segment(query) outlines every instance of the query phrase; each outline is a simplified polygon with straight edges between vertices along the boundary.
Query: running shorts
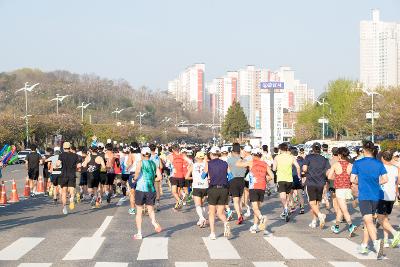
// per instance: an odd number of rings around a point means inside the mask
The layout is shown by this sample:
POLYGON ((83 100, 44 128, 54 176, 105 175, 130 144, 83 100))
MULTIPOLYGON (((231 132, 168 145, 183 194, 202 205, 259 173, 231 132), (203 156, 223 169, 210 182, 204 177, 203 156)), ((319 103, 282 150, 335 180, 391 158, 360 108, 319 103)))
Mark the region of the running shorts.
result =
POLYGON ((87 172, 81 172, 80 180, 79 185, 82 186, 86 186, 88 182, 87 181, 87 172))
POLYGON ((350 188, 337 188, 339 189, 335 189, 335 192, 336 198, 342 199, 349 200, 353 199, 352 192, 350 188))
POLYGON ((304 188, 302 184, 300 179, 299 179, 297 175, 296 175, 294 176, 293 177, 293 182, 292 189, 297 190, 302 189, 304 188))
POLYGON ((61 182, 60 186, 63 188, 64 187, 71 187, 75 188, 76 186, 76 178, 74 177, 61 177, 61 182))
POLYGON ((127 182, 129 178, 130 175, 128 174, 122 174, 121 177, 122 181, 127 182))
POLYGON ((171 177, 170 180, 172 186, 176 186, 180 188, 186 187, 185 186, 185 179, 183 178, 179 178, 171 177))
POLYGON ((394 203, 394 201, 391 201, 379 200, 377 208, 377 213, 381 215, 390 215, 392 211, 394 203))
POLYGON ((245 184, 245 182, 243 177, 236 177, 229 182, 229 192, 232 197, 240 197, 243 195, 245 184))
POLYGON ((91 175, 87 175, 87 187, 90 188, 97 188, 99 185, 99 177, 97 176, 98 177, 91 175))
POLYGON ((245 186, 243 186, 247 189, 249 189, 249 181, 244 180, 245 184, 245 186))
POLYGON ((192 186, 193 180, 192 179, 188 180, 190 179, 185 179, 184 186, 184 187, 191 188, 192 186))
POLYGON ((259 189, 251 189, 250 188, 249 193, 250 202, 263 202, 264 200, 264 198, 265 190, 259 189))
POLYGON ((107 178, 106 185, 113 185, 114 183, 114 179, 115 181, 116 174, 112 173, 108 173, 106 174, 107 178))
POLYGON ((130 175, 128 181, 129 186, 132 191, 132 189, 135 190, 136 188, 136 183, 138 182, 134 181, 135 174, 134 173, 130 175))
POLYGON ((193 192, 192 195, 198 197, 203 198, 207 196, 207 190, 209 189, 205 188, 193 188, 193 192))
POLYGON ((50 177, 50 181, 52 182, 53 186, 58 186, 61 182, 61 175, 59 174, 51 174, 50 177))
POLYGON ((229 196, 228 188, 211 188, 213 187, 209 188, 207 193, 208 197, 208 204, 211 205, 226 205, 228 204, 229 196))
POLYGON ((311 185, 310 187, 309 184, 306 188, 307 193, 309 202, 310 201, 319 201, 319 203, 322 199, 323 191, 324 186, 315 186, 311 185))
POLYGON ((156 196, 156 192, 151 192, 135 191, 135 203, 140 206, 145 205, 153 206, 155 204, 156 196))
POLYGON ((293 187, 293 183, 291 182, 287 182, 282 181, 278 182, 278 192, 281 193, 286 192, 284 193, 289 194, 291 191, 293 187))
POLYGON ((372 215, 378 212, 377 211, 379 201, 367 200, 359 200, 359 204, 360 212, 362 216, 368 215, 372 215))
POLYGON ((100 181, 99 179, 100 184, 105 185, 107 184, 107 173, 103 172, 101 172, 100 175, 100 181))
POLYGON ((30 180, 38 180, 39 174, 39 169, 29 169, 28 172, 28 176, 30 180))

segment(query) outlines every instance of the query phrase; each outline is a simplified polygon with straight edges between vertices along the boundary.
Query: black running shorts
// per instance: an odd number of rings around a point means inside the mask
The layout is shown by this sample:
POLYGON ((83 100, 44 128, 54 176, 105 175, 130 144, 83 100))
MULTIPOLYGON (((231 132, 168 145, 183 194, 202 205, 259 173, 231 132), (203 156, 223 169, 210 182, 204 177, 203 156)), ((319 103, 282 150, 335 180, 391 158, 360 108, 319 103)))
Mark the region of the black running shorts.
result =
POLYGON ((203 198, 207 196, 207 188, 193 188, 193 192, 192 195, 198 197, 203 198))
POLYGON ((154 206, 156 198, 156 192, 144 192, 136 190, 135 193, 135 203, 140 206, 145 205, 154 206))
POLYGON ((394 201, 391 201, 379 200, 377 208, 377 213, 381 215, 390 215, 392 211, 394 203, 394 201))
POLYGON ((240 197, 243 195, 245 184, 244 178, 242 177, 238 177, 233 179, 229 182, 229 192, 232 197, 240 197))
POLYGON ((251 189, 250 188, 249 193, 250 202, 263 202, 264 198, 265 190, 257 189, 251 189))
POLYGON ((320 202, 322 199, 323 192, 324 186, 307 185, 306 189, 307 189, 308 200, 311 201, 316 201, 320 202))
POLYGON ((291 182, 279 181, 278 184, 278 192, 281 193, 286 192, 284 193, 289 194, 293 188, 293 183, 291 182))
POLYGON ((74 177, 61 177, 61 182, 60 186, 63 188, 64 187, 71 187, 75 188, 76 186, 76 178, 74 177))
POLYGON ((29 169, 28 172, 28 176, 30 180, 38 180, 39 174, 39 169, 29 169))
POLYGON ((183 178, 179 178, 171 177, 170 180, 172 186, 176 186, 180 188, 186 187, 185 186, 185 179, 183 178))
POLYGON ((228 204, 229 196, 228 188, 209 188, 207 193, 208 197, 208 204, 211 205, 226 205, 228 204))

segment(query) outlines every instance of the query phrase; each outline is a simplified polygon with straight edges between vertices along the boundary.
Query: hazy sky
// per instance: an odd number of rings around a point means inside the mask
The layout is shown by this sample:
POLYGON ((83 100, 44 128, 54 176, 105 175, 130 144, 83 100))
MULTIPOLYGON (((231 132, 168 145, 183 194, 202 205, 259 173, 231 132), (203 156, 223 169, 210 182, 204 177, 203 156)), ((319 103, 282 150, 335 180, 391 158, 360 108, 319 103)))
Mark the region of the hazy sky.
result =
POLYGON ((394 0, 240 0, 106 0, 70 0, 66 1, 46 0, 0 0, 0 71, 9 71, 24 67, 39 68, 46 71, 63 69, 79 73, 94 73, 110 79, 125 78, 135 87, 146 85, 152 88, 166 89, 168 80, 175 78, 185 67, 197 62, 206 62, 206 81, 222 75, 229 70, 235 70, 250 64, 275 70, 280 66, 292 66, 296 71, 296 77, 321 92, 329 80, 344 77, 357 79, 359 74, 359 20, 370 20, 372 8, 380 8, 382 20, 400 22, 400 0, 394 0))

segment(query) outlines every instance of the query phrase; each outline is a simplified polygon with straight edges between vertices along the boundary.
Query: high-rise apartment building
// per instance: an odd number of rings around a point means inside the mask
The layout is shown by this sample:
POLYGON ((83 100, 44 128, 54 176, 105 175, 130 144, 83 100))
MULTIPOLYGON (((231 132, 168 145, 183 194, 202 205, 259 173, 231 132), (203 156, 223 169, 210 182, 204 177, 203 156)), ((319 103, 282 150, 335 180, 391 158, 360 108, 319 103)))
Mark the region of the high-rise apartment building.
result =
POLYGON ((364 88, 373 89, 380 87, 396 86, 400 85, 400 24, 393 22, 384 22, 380 20, 380 14, 379 10, 375 9, 372 12, 372 21, 360 21, 360 80, 363 84, 364 88))
POLYGON ((206 93, 204 83, 205 68, 205 64, 195 64, 187 68, 179 74, 178 78, 168 82, 168 92, 175 97, 175 99, 183 104, 187 108, 194 110, 200 111, 204 110, 206 93))

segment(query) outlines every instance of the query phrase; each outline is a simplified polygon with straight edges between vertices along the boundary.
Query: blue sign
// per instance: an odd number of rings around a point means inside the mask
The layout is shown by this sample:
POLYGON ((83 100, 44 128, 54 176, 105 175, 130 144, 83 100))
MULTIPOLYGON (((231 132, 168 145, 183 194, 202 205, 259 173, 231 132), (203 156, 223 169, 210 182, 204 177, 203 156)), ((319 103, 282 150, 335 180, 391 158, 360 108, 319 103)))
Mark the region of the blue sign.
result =
POLYGON ((260 88, 263 89, 284 89, 284 82, 277 82, 273 81, 269 81, 267 82, 261 82, 260 84, 260 88))

